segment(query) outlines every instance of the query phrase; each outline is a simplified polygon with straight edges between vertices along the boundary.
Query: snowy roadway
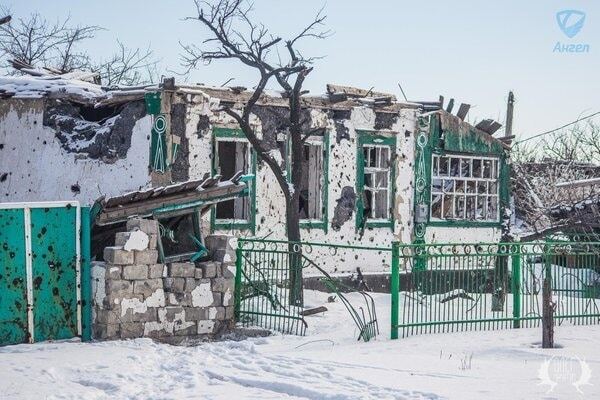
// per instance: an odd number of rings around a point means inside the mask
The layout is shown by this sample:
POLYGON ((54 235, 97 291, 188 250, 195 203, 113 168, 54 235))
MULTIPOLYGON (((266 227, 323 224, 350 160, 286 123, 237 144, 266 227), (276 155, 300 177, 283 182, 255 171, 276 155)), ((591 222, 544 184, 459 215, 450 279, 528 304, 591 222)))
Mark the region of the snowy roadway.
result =
MULTIPOLYGON (((375 295, 382 336, 368 343, 354 341, 357 333, 341 303, 324 304, 330 309, 325 315, 308 317, 309 331, 306 337, 276 335, 272 337, 204 344, 194 347, 180 347, 158 344, 146 339, 97 343, 62 342, 0 347, 0 399, 332 399, 539 399, 600 398, 600 326, 561 327, 556 331, 556 341, 562 348, 545 351, 539 348, 540 329, 528 329, 413 336, 407 339, 389 340, 389 295, 375 295)), ((323 305, 327 295, 310 293, 310 305, 323 305)))

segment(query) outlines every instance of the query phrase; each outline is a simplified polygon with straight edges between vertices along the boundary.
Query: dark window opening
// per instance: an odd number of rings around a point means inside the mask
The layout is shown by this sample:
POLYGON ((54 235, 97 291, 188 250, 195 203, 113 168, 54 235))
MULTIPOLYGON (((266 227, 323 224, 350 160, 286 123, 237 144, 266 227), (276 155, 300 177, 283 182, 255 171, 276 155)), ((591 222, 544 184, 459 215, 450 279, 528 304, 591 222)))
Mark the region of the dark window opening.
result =
POLYGON ((323 148, 322 143, 306 143, 303 148, 302 179, 300 190, 299 215, 301 219, 321 220, 323 215, 323 207, 322 203, 323 185, 324 170, 323 155, 323 148))
POLYGON ((199 219, 196 212, 165 218, 157 218, 160 225, 161 246, 164 258, 169 261, 178 261, 188 259, 200 249, 198 243, 200 235, 199 219))
MULTIPOLYGON (((218 140, 216 148, 217 152, 216 156, 217 166, 217 173, 221 175, 223 180, 227 180, 234 176, 238 171, 242 171, 245 175, 249 173, 250 158, 249 143, 238 141, 234 141, 218 140)), ((218 203, 216 207, 216 219, 239 220, 248 221, 250 214, 250 199, 247 195, 246 197, 238 198, 218 203)))

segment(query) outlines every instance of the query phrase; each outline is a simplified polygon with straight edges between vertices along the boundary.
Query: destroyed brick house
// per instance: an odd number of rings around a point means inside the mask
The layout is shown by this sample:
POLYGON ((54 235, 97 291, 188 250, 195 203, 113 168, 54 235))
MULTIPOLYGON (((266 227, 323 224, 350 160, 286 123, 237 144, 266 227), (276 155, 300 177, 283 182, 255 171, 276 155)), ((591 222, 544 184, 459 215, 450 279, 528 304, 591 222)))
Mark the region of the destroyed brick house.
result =
MULTIPOLYGON (((105 88, 90 82, 90 75, 78 72, 60 75, 34 70, 33 76, 0 77, 0 194, 3 203, 67 201, 91 207, 91 258, 108 263, 95 271, 95 282, 106 280, 106 285, 94 288, 94 297, 102 295, 109 300, 95 300, 95 322, 104 337, 130 337, 175 330, 211 333, 232 319, 227 291, 232 283, 230 256, 224 257, 232 245, 220 236, 285 239, 285 201, 270 169, 259 160, 234 120, 219 109, 224 105, 240 109, 251 93, 243 88, 216 88, 203 85, 177 84, 169 78, 159 85, 105 88), (123 247, 131 235, 133 216, 159 222, 147 229, 148 241, 140 254, 148 268, 139 272, 123 247), (190 320, 180 312, 165 318, 169 304, 190 308, 200 303, 211 310, 190 320), (110 304, 110 295, 128 304, 117 321, 101 304, 110 304), (152 311, 145 321, 129 320, 130 310, 152 311), (172 285, 181 285, 178 298, 171 296, 172 285), (165 292, 159 299, 151 297, 158 290, 165 292)), ((492 135, 500 125, 487 119, 474 126, 464 121, 469 106, 463 103, 455 116, 450 105, 444 111, 442 102, 403 102, 388 94, 329 84, 325 95, 303 97, 306 123, 314 133, 304 144, 304 179, 301 190, 302 239, 311 242, 388 246, 394 241, 405 243, 458 242, 497 242, 508 228, 509 178, 509 145, 492 135)), ((286 113, 287 100, 275 92, 261 96, 251 120, 283 166, 289 165, 286 113)), ((335 253, 315 248, 314 259, 327 274, 353 274, 359 267, 364 273, 387 274, 390 267, 384 255, 373 257, 373 253, 341 250, 335 253)))

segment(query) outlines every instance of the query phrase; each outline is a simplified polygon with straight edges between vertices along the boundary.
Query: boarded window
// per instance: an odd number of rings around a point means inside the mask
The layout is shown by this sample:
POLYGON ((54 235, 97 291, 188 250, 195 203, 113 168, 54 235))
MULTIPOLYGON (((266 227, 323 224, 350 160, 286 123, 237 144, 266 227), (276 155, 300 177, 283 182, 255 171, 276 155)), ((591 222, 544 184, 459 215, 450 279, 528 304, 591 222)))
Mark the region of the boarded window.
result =
POLYGON ((431 199, 431 218, 435 220, 466 220, 494 222, 498 221, 498 197, 499 162, 497 158, 485 157, 473 157, 453 155, 433 155, 432 164, 431 199))
MULTIPOLYGON (((219 139, 216 144, 216 156, 217 173, 221 175, 223 180, 227 180, 233 177, 239 171, 248 174, 250 167, 250 147, 248 143, 244 141, 239 141, 219 139)), ((216 219, 234 221, 247 222, 250 216, 250 197, 244 197, 218 203, 216 207, 216 219)))
POLYGON ((305 144, 303 148, 302 171, 302 181, 300 189, 300 198, 299 211, 301 219, 316 220, 321 220, 323 215, 323 208, 322 201, 323 197, 324 175, 324 167, 323 146, 323 142, 311 142, 305 144))

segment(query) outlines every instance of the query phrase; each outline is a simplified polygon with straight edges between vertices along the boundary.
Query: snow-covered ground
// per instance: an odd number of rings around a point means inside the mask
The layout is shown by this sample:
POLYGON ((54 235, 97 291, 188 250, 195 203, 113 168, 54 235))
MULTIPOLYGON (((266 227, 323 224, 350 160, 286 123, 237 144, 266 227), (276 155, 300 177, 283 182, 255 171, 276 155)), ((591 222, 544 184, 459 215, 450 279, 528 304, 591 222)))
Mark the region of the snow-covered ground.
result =
POLYGON ((543 350, 539 345, 541 334, 540 329, 526 329, 413 336, 393 341, 389 340, 389 295, 375 294, 381 335, 369 343, 355 341, 358 334, 341 302, 326 303, 327 294, 312 292, 306 296, 311 306, 324 305, 330 310, 324 314, 308 317, 309 329, 305 337, 275 335, 271 337, 203 344, 193 347, 178 347, 155 343, 148 339, 95 343, 66 342, 0 347, 0 399, 283 399, 435 399, 439 398, 474 399, 600 398, 600 326, 559 327, 556 332, 557 349, 543 350))

